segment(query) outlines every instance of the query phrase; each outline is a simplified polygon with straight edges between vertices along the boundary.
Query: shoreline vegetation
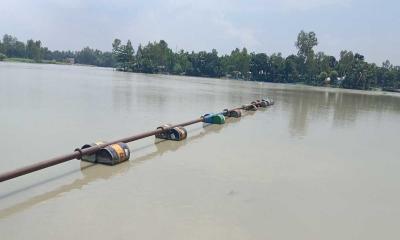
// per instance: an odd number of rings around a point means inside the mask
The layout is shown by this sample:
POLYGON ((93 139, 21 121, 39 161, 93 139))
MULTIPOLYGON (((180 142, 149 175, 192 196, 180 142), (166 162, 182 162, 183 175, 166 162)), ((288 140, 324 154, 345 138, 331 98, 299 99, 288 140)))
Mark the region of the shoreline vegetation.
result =
POLYGON ((45 60, 37 61, 33 59, 25 58, 5 58, 1 60, 0 61, 18 63, 22 63, 41 64, 47 64, 66 65, 70 65, 83 66, 94 67, 98 67, 94 65, 84 64, 74 63, 70 63, 66 61, 45 60))
POLYGON ((366 62, 363 55, 349 51, 341 51, 339 60, 322 52, 315 53, 314 48, 319 44, 315 33, 301 31, 295 42, 298 52, 285 57, 280 53, 271 54, 248 52, 246 48, 236 49, 229 54, 221 55, 214 49, 210 52, 202 51, 198 52, 181 50, 174 52, 163 39, 158 42, 149 42, 146 46, 139 45, 135 52, 129 39, 126 44, 122 44, 121 40, 115 39, 113 43, 111 52, 105 52, 87 47, 79 51, 52 51, 42 45, 41 41, 28 40, 26 44, 20 41, 15 37, 6 34, 0 42, 0 61, 55 64, 72 64, 105 67, 114 67, 117 71, 181 75, 218 78, 227 78, 262 82, 285 83, 367 90, 380 90, 394 92, 400 92, 400 66, 394 66, 387 60, 380 66, 366 62))
POLYGON ((34 63, 51 64, 68 64, 64 62, 59 62, 50 60, 46 60, 36 61, 32 59, 26 58, 19 58, 13 57, 11 58, 6 58, 2 60, 6 62, 11 62, 28 63, 34 63))

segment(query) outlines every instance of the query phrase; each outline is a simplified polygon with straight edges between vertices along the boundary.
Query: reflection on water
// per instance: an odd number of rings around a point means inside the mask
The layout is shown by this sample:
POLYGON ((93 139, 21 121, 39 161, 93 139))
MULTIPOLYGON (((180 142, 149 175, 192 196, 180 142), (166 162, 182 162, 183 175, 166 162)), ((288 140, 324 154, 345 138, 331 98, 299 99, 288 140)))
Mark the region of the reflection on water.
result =
POLYGON ((279 100, 278 104, 286 111, 289 112, 290 119, 289 124, 290 132, 295 136, 303 136, 307 135, 307 130, 312 122, 317 118, 324 121, 331 121, 333 126, 337 127, 352 126, 360 117, 360 115, 367 114, 372 111, 381 116, 386 113, 400 113, 400 102, 398 97, 375 95, 359 94, 343 92, 300 91, 284 91, 277 95, 279 100))

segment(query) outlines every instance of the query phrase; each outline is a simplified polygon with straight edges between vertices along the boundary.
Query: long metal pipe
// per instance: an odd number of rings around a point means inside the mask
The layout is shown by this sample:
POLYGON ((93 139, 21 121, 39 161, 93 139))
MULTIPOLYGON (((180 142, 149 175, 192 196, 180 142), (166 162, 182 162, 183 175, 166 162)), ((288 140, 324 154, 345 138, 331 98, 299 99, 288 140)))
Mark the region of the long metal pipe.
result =
MULTIPOLYGON (((161 133, 175 127, 181 126, 182 127, 190 125, 201 122, 203 122, 203 117, 201 117, 196 119, 182 123, 171 126, 166 128, 154 130, 124 138, 116 140, 95 146, 83 149, 77 149, 72 153, 60 156, 46 160, 30 165, 7 172, 0 175, 0 182, 6 181, 27 174, 46 168, 72 160, 76 159, 80 159, 84 155, 89 155, 95 153, 103 148, 116 143, 121 142, 128 143, 137 140, 141 139, 161 133)), ((240 107, 229 110, 230 111, 238 109, 242 109, 244 107, 240 107)))

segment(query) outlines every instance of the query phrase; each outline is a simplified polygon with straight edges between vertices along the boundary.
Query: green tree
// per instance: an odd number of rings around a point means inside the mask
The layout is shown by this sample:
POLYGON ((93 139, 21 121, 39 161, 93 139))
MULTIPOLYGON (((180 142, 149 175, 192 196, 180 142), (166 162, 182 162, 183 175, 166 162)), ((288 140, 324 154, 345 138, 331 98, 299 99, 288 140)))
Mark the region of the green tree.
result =
POLYGON ((133 69, 135 65, 134 56, 134 50, 132 46, 132 44, 130 40, 128 40, 125 49, 125 53, 124 53, 127 64, 129 69, 133 69))
POLYGON ((251 76, 252 80, 261 81, 266 81, 267 79, 266 77, 268 72, 270 71, 269 61, 268 60, 268 56, 264 53, 260 53, 258 54, 252 53, 250 59, 250 64, 249 69, 251 73, 251 76))
POLYGON ((117 39, 115 39, 112 45, 113 49, 112 51, 112 55, 116 64, 117 69, 119 69, 123 71, 132 71, 135 67, 136 66, 134 54, 134 50, 133 48, 130 40, 128 40, 126 45, 121 45, 121 40, 117 39))
POLYGON ((297 40, 294 45, 298 48, 298 56, 302 59, 304 59, 304 67, 301 72, 304 76, 307 83, 311 83, 309 84, 315 83, 316 77, 317 72, 318 72, 317 68, 317 64, 315 60, 315 55, 314 50, 313 48, 318 45, 318 40, 315 33, 311 31, 312 32, 307 32, 301 31, 298 35, 297 40))
POLYGON ((25 57, 25 44, 22 42, 18 41, 18 39, 17 38, 10 35, 5 34, 3 37, 3 44, 2 42, 3 53, 9 57, 17 57, 21 58, 25 57))
POLYGON ((121 40, 119 39, 114 39, 113 43, 112 44, 112 52, 113 54, 117 54, 119 52, 119 48, 121 44, 121 40))
POLYGON ((119 68, 120 61, 121 59, 120 60, 121 48, 121 40, 119 39, 114 39, 113 43, 112 44, 112 54, 113 58, 116 63, 116 67, 119 68))
POLYGON ((315 33, 311 31, 312 32, 305 32, 302 30, 298 35, 297 40, 295 44, 298 49, 298 56, 302 56, 305 60, 306 62, 315 56, 313 48, 318 45, 318 40, 315 33))
POLYGON ((326 55, 326 54, 322 52, 318 52, 315 57, 315 60, 318 67, 317 67, 319 72, 329 72, 333 70, 336 67, 337 63, 336 58, 332 56, 326 55))
POLYGON ((337 83, 338 76, 339 76, 337 71, 336 70, 332 70, 330 73, 331 85, 336 85, 337 83))
POLYGON ((318 85, 323 85, 327 79, 328 78, 328 74, 325 72, 321 72, 318 77, 318 85))
POLYGON ((6 59, 7 56, 5 54, 1 53, 0 54, 0 61, 4 61, 2 60, 6 59))
POLYGON ((230 55, 224 57, 222 65, 225 72, 236 77, 241 78, 245 78, 249 77, 250 63, 251 57, 248 53, 246 48, 240 49, 236 48, 236 49, 232 51, 230 55))
POLYGON ((283 58, 281 53, 277 53, 279 54, 272 54, 269 59, 270 71, 268 75, 268 77, 269 81, 274 82, 284 82, 285 78, 284 70, 285 68, 285 58, 283 58))
POLYGON ((189 60, 189 53, 184 51, 185 50, 180 50, 179 52, 174 54, 173 61, 174 64, 173 71, 174 74, 187 74, 187 73, 192 71, 192 65, 190 61, 189 60))
POLYGON ((5 53, 4 48, 4 46, 1 40, 0 41, 0 53, 4 53, 3 54, 5 53))
POLYGON ((115 63, 114 64, 114 59, 112 53, 110 52, 102 52, 98 57, 97 66, 106 67, 113 67, 115 63))
POLYGON ((40 62, 42 60, 41 47, 41 41, 35 41, 31 39, 27 41, 26 48, 26 54, 27 58, 35 60, 36 62, 40 62))
POLYGON ((99 63, 97 62, 98 58, 99 52, 94 50, 89 47, 85 47, 80 51, 77 52, 75 58, 75 62, 81 64, 92 65, 96 65, 99 63))
POLYGON ((343 74, 345 78, 342 83, 343 88, 365 89, 369 89, 372 86, 374 86, 375 78, 374 73, 374 69, 373 71, 374 66, 369 64, 364 61, 364 56, 358 53, 354 54, 352 52, 342 51, 341 54, 341 58, 339 62, 338 67, 339 71, 343 74))
POLYGON ((285 78, 285 82, 291 83, 300 81, 300 74, 299 69, 301 69, 303 65, 302 59, 298 57, 295 55, 289 55, 285 60, 284 72, 285 78))

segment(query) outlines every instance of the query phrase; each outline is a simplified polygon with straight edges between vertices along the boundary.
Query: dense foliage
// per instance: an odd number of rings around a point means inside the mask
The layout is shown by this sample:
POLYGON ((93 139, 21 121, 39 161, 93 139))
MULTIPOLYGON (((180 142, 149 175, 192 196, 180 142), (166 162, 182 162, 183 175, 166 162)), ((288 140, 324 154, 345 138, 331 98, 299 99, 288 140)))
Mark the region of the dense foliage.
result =
POLYGON ((0 61, 3 61, 6 57, 6 55, 2 53, 0 53, 0 61))
POLYGON ((174 52, 170 49, 165 41, 149 43, 145 46, 139 45, 136 54, 129 40, 126 45, 122 45, 120 39, 115 39, 113 45, 113 54, 116 60, 116 68, 123 71, 128 71, 150 73, 166 73, 195 76, 216 77, 228 77, 267 82, 298 83, 321 86, 326 85, 348 88, 361 89, 384 88, 388 89, 400 88, 400 67, 394 66, 388 61, 384 62, 381 67, 364 61, 363 55, 349 51, 341 51, 339 60, 322 52, 315 53, 313 48, 319 44, 314 32, 308 32, 300 31, 295 45, 298 50, 298 54, 284 57, 279 53, 270 55, 263 53, 248 53, 246 48, 233 50, 230 54, 219 56, 215 48, 211 52, 201 51, 197 53, 184 51, 174 52))
POLYGON ((112 67, 114 64, 114 60, 112 56, 111 52, 103 52, 99 50, 95 50, 87 47, 79 51, 71 52, 73 51, 50 51, 47 47, 43 47, 41 41, 35 41, 31 39, 25 43, 20 41, 15 37, 5 34, 3 37, 2 42, 0 39, 0 55, 4 55, 10 58, 22 58, 31 59, 37 62, 44 62, 42 61, 51 62, 68 62, 68 60, 73 58, 75 63, 82 64, 93 65, 105 67, 112 67))
POLYGON ((394 89, 400 88, 400 67, 392 65, 389 61, 385 61, 381 66, 366 62, 363 55, 349 51, 341 51, 339 59, 321 52, 315 53, 314 48, 319 44, 315 33, 300 31, 295 44, 298 50, 297 54, 293 54, 285 57, 279 53, 270 55, 263 53, 249 53, 246 48, 233 50, 230 54, 219 56, 217 50, 194 52, 189 52, 182 50, 175 52, 170 49, 164 40, 157 42, 149 42, 146 46, 139 45, 135 52, 129 39, 125 45, 117 38, 112 44, 112 52, 104 52, 87 47, 80 51, 75 52, 67 51, 51 51, 41 45, 40 41, 28 40, 26 44, 9 35, 5 35, 0 43, 0 52, 9 57, 29 58, 39 62, 43 60, 58 61, 64 61, 69 58, 74 58, 77 63, 108 67, 115 67, 117 70, 148 73, 162 73, 195 76, 212 77, 226 77, 257 81, 291 83, 303 83, 316 86, 327 85, 338 87, 358 89, 371 89, 375 88, 394 89))

